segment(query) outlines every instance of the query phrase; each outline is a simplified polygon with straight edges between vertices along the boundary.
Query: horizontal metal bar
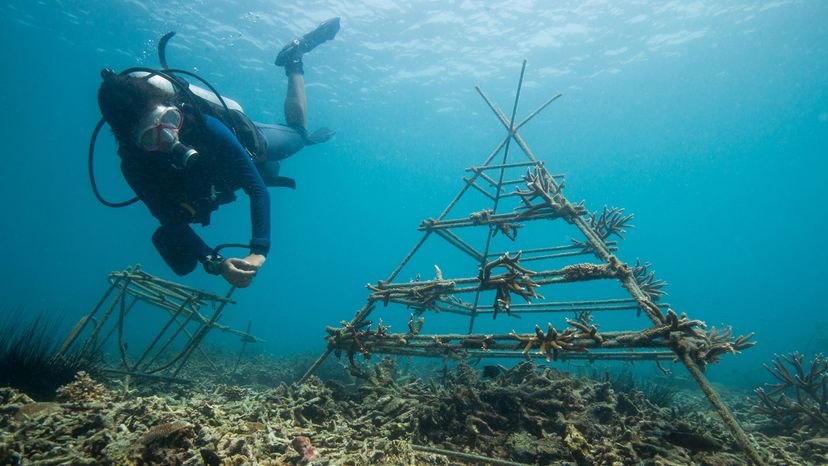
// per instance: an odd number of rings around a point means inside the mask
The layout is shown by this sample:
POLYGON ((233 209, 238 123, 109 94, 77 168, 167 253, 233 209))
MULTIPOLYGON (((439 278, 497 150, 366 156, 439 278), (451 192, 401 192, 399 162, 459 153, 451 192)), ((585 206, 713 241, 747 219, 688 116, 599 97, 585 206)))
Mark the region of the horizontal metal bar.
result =
MULTIPOLYGON (((477 358, 534 359, 546 359, 546 355, 533 351, 525 353, 519 350, 472 350, 461 348, 447 348, 436 351, 426 351, 414 349, 391 347, 384 348, 373 348, 368 351, 372 354, 381 354, 405 356, 450 358, 454 359, 477 358)), ((677 356, 671 351, 639 351, 635 352, 619 351, 605 351, 603 352, 561 352, 558 356, 559 361, 571 360, 604 361, 657 361, 674 360, 677 356)))
POLYGON ((449 457, 454 457, 473 461, 477 464, 484 463, 499 466, 532 466, 526 463, 519 463, 480 455, 461 452, 439 448, 423 446, 414 444, 410 444, 413 450, 427 453, 443 455, 449 457))
POLYGON ((557 302, 531 303, 523 303, 513 304, 511 308, 532 308, 546 306, 564 307, 568 306, 573 307, 593 305, 607 305, 629 303, 638 303, 634 298, 613 298, 612 299, 590 300, 565 301, 557 302))
MULTIPOLYGON (((530 254, 542 252, 560 251, 567 250, 588 248, 591 246, 587 244, 585 245, 569 244, 571 245, 565 245, 549 247, 529 249, 521 249, 522 259, 526 257, 530 254)), ((496 253, 491 253, 486 257, 498 257, 504 254, 504 252, 500 252, 496 253)), ((617 241, 611 241, 606 244, 613 246, 617 245, 617 241)))
POLYGON ((471 227, 490 224, 511 223, 516 223, 531 220, 560 218, 561 214, 547 207, 528 213, 524 212, 520 213, 496 214, 490 215, 487 220, 477 221, 470 219, 472 218, 458 219, 424 221, 417 229, 421 231, 431 231, 439 229, 454 228, 471 227))
POLYGON ((484 166, 472 167, 466 168, 466 171, 473 172, 477 172, 494 169, 500 169, 520 167, 529 166, 538 166, 542 167, 545 163, 542 161, 530 161, 526 162, 521 162, 506 164, 488 165, 484 166))
MULTIPOLYGON (((593 254, 593 251, 587 250, 582 250, 580 251, 575 251, 552 254, 536 256, 524 257, 520 258, 522 262, 535 261, 555 259, 560 258, 567 257, 571 257, 583 255, 589 255, 593 254)), ((618 249, 616 248, 611 249, 611 251, 615 251, 618 249)))
POLYGON ((174 290, 180 293, 181 291, 200 294, 199 299, 220 302, 227 302, 233 304, 237 303, 235 301, 213 293, 173 282, 161 279, 141 271, 128 273, 126 272, 111 272, 109 275, 110 279, 114 277, 127 278, 133 281, 140 282, 148 282, 163 287, 167 290, 174 290))
POLYGON ((395 298, 391 297, 388 301, 391 303, 399 304, 416 309, 427 309, 435 311, 433 312, 456 314, 466 316, 471 316, 472 312, 462 309, 458 309, 450 307, 444 307, 437 305, 429 307, 424 306, 419 302, 410 300, 395 298))
MULTIPOLYGON (((455 285, 460 284, 465 284, 480 283, 479 277, 468 277, 466 278, 436 280, 431 280, 400 283, 380 283, 376 286, 382 290, 391 290, 417 288, 426 285, 433 286, 440 285, 444 285, 452 281, 455 285)), ((559 277, 568 274, 568 268, 563 268, 565 269, 537 271, 530 275, 532 279, 547 277, 559 277)), ((499 275, 491 275, 490 280, 498 279, 499 275)), ((587 265, 600 266, 604 264, 578 264, 581 265, 587 265)))
MULTIPOLYGON (((551 307, 545 308, 523 309, 516 309, 512 307, 508 312, 501 310, 498 311, 499 314, 507 313, 508 314, 539 313, 552 312, 564 312, 587 311, 591 312, 596 311, 632 310, 638 309, 640 306, 636 305, 634 306, 616 306, 594 307, 582 307, 560 308, 551 307)), ((479 307, 477 312, 481 314, 495 313, 493 309, 486 309, 479 307)))

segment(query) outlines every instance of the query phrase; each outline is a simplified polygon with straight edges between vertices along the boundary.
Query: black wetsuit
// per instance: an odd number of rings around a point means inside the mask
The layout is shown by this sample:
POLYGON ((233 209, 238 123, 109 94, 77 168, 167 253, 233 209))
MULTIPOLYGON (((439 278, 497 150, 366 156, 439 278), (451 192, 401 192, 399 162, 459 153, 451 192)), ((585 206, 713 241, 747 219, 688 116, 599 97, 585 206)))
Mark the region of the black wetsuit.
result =
POLYGON ((173 167, 164 153, 142 151, 134 147, 122 146, 119 150, 122 159, 121 168, 125 179, 162 225, 153 236, 153 241, 167 263, 179 276, 190 272, 213 251, 190 227, 191 223, 210 224, 210 214, 221 205, 235 200, 235 191, 242 188, 250 199, 252 234, 250 245, 252 253, 266 255, 270 247, 270 197, 266 186, 250 155, 231 131, 218 119, 205 114, 203 122, 192 124, 197 117, 186 120, 180 135, 181 141, 197 150, 200 154, 194 165, 184 170, 173 167))

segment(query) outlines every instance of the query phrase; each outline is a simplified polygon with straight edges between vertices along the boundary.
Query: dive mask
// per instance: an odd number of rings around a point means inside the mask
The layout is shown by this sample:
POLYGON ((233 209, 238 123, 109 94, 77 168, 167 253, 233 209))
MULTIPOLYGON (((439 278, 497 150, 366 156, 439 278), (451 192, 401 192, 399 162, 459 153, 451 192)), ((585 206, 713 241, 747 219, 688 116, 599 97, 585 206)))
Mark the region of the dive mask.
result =
POLYGON ((141 121, 138 127, 136 143, 139 148, 148 151, 168 151, 175 146, 178 138, 177 131, 182 127, 183 121, 182 111, 175 107, 159 106, 143 119, 141 121))

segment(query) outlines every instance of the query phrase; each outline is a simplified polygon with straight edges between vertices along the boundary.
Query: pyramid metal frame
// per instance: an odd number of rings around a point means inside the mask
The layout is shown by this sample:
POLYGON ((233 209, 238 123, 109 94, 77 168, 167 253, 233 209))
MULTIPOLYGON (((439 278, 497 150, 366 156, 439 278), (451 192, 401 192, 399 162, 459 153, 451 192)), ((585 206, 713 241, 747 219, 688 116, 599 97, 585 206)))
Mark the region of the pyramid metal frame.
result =
POLYGON ((549 173, 544 163, 535 156, 517 131, 562 95, 552 96, 516 125, 515 119, 526 67, 525 60, 522 65, 510 119, 505 115, 479 87, 474 87, 508 132, 480 166, 468 168, 462 189, 437 218, 423 221, 418 229, 425 233, 386 280, 368 286, 372 293, 350 322, 343 321, 341 328, 328 327, 327 349, 308 370, 302 380, 306 380, 330 354, 346 352, 352 363, 354 355, 384 354, 452 358, 525 358, 607 360, 678 360, 683 363, 722 418, 747 456, 754 464, 766 464, 757 450, 703 374, 704 365, 718 361, 722 354, 738 352, 753 345, 750 335, 734 338, 730 331, 706 330, 704 322, 677 315, 667 304, 657 304, 664 282, 656 279, 647 264, 631 266, 622 262, 614 255, 618 243, 607 240, 612 234, 620 237, 632 216, 623 214, 623 209, 604 209, 602 213, 588 213, 581 204, 573 204, 563 194, 563 176, 549 173), (399 273, 433 233, 480 263, 477 277, 444 279, 438 267, 434 280, 392 283, 399 273), (572 244, 524 250, 515 254, 490 252, 493 237, 499 232, 513 240, 523 223, 540 219, 562 219, 576 227, 586 237, 584 242, 572 240, 572 244), (375 330, 368 319, 377 302, 401 304, 421 315, 428 311, 453 313, 469 316, 469 334, 421 334, 423 319, 411 314, 407 333, 390 333, 380 320, 375 330), (560 331, 549 323, 545 331, 537 324, 533 333, 473 334, 475 319, 482 314, 514 313, 575 312, 576 319, 566 321, 569 327, 560 331), (535 289, 541 285, 591 280, 616 278, 630 294, 630 298, 559 302, 545 302, 535 289), (600 332, 591 322, 592 311, 635 310, 646 315, 653 325, 638 331, 600 332), (445 218, 471 188, 492 201, 493 206, 459 219, 445 218), (522 265, 529 261, 591 254, 601 262, 575 264, 555 270, 533 271, 522 265), (451 230, 469 227, 489 227, 484 249, 481 253, 451 230), (509 213, 497 213, 501 198, 519 197, 519 206, 509 213), (508 163, 512 143, 519 147, 529 161, 508 163), (504 180, 505 170, 524 167, 529 171, 521 179, 504 180), (490 306, 480 305, 481 292, 496 291, 495 302, 490 306), (471 305, 458 299, 459 294, 473 294, 471 305), (527 304, 511 304, 512 294, 523 297, 527 304), (519 186, 514 192, 505 193, 503 187, 512 185, 519 186), (492 171, 500 172, 496 180, 488 174, 492 171), (492 163, 502 151, 500 163, 492 163), (494 268, 506 270, 494 275, 494 268), (494 195, 485 188, 495 187, 494 195))
POLYGON ((82 317, 67 337, 57 355, 73 354, 94 359, 99 357, 112 337, 116 337, 119 359, 115 367, 103 367, 105 372, 167 382, 188 383, 186 379, 177 377, 194 352, 199 351, 204 359, 215 368, 217 367, 199 346, 211 329, 241 337, 243 353, 246 344, 263 341, 250 334, 250 325, 245 332, 229 327, 218 322, 227 305, 236 303, 231 298, 235 286, 224 296, 165 280, 144 272, 138 264, 120 271, 112 272, 108 275, 109 287, 89 313, 82 317), (139 357, 133 361, 129 360, 123 333, 129 324, 127 319, 139 302, 144 302, 165 313, 169 317, 145 347, 137 353, 139 357), (213 312, 208 316, 200 310, 206 306, 213 312))

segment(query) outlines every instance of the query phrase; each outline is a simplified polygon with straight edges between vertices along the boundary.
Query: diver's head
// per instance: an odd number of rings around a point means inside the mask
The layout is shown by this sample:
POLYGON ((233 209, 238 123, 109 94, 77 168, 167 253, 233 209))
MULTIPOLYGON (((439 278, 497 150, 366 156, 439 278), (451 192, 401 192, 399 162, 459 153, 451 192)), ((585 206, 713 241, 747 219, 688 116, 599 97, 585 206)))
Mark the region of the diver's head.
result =
POLYGON ((180 109, 173 106, 159 105, 142 118, 133 133, 137 147, 148 152, 163 152, 171 154, 173 165, 182 168, 186 168, 198 157, 198 151, 180 142, 179 137, 179 131, 183 123, 183 115, 180 109))
POLYGON ((157 151, 166 152, 170 152, 179 139, 178 134, 183 122, 183 117, 182 112, 178 108, 164 105, 158 105, 143 117, 135 127, 133 134, 136 146, 143 150, 152 152, 157 151))
POLYGON ((103 70, 102 75, 103 79, 98 92, 98 103, 103 116, 121 145, 134 145, 136 128, 144 117, 161 104, 168 100, 169 96, 159 89, 142 78, 126 75, 116 74, 110 70, 103 70))
POLYGON ((194 149, 179 142, 179 132, 185 119, 181 110, 169 103, 169 95, 142 77, 116 74, 110 70, 103 70, 102 75, 103 79, 98 95, 99 106, 104 118, 110 126, 120 145, 130 145, 144 151, 169 153, 172 157, 172 163, 176 166, 184 168, 196 158, 198 154, 194 149))

